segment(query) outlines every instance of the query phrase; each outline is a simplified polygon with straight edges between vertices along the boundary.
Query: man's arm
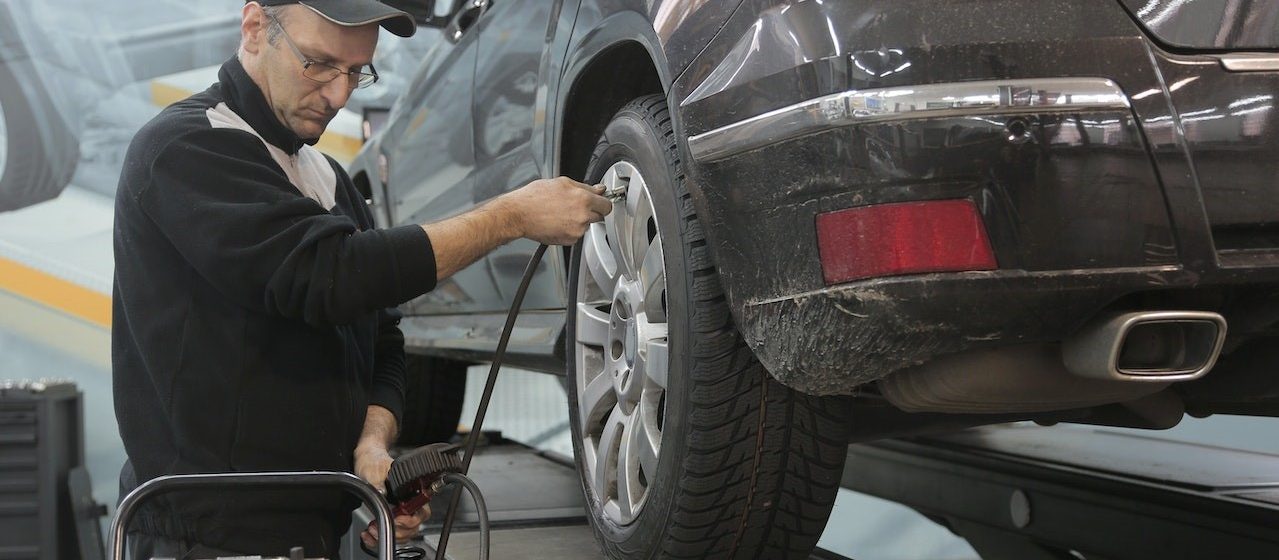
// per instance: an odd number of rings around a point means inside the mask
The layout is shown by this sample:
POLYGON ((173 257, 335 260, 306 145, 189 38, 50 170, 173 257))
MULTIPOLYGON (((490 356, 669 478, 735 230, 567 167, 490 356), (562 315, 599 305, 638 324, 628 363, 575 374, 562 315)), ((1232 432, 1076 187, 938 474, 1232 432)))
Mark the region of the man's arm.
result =
POLYGON ((378 321, 374 350, 373 376, 367 391, 368 405, 377 405, 392 413, 398 419, 403 417, 406 388, 406 372, 407 358, 404 347, 404 336, 398 325, 402 315, 397 309, 388 308, 377 311, 378 321))
POLYGON ((368 405, 363 429, 354 452, 355 473, 381 492, 385 492, 385 483, 392 460, 389 454, 389 449, 397 437, 397 421, 392 412, 378 405, 368 405))
POLYGON ((431 240, 436 264, 437 281, 447 278, 465 268, 492 250, 520 237, 512 214, 499 199, 495 199, 469 212, 432 224, 421 225, 431 240))
POLYGON ((612 208, 611 202, 601 196, 603 187, 586 185, 565 177, 535 181, 519 189, 495 198, 469 212, 432 224, 423 225, 433 246, 437 280, 442 280, 458 272, 495 248, 522 237, 546 244, 569 245, 580 239, 591 223, 602 221, 612 208))
POLYGON ((387 409, 377 405, 369 405, 362 433, 357 448, 388 449, 395 441, 397 434, 397 423, 394 415, 387 409))

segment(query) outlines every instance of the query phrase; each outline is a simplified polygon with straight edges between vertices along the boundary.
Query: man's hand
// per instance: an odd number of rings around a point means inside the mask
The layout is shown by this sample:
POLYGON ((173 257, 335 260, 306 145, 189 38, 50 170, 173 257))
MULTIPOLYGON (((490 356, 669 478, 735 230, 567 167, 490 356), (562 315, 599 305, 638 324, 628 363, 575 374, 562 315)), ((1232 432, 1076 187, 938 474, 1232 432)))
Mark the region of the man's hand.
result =
POLYGON ((371 484, 380 492, 385 493, 385 483, 391 465, 393 461, 385 447, 374 444, 365 444, 358 447, 355 451, 355 474, 371 484))
POLYGON ((550 245, 571 245, 581 238, 591 223, 603 221, 605 216, 612 210, 612 203, 602 195, 605 189, 601 186, 592 186, 564 177, 538 180, 502 196, 497 200, 512 216, 517 235, 550 245))
MULTIPOLYGON (((396 420, 393 414, 382 406, 370 405, 367 410, 364 426, 354 454, 355 474, 369 483, 385 495, 385 484, 393 461, 387 449, 394 442, 396 434, 396 420)), ((397 516, 394 520, 396 542, 403 542, 418 535, 420 525, 430 517, 430 509, 427 505, 412 516, 397 516)), ((372 523, 360 536, 366 546, 373 547, 377 541, 376 524, 372 523)))
MULTIPOLYGON (((381 492, 385 492, 385 482, 388 475, 392 460, 385 446, 380 446, 375 443, 363 443, 355 450, 355 473, 381 492)), ((402 543, 418 535, 420 525, 430 518, 431 512, 428 504, 412 516, 398 516, 394 518, 395 541, 402 543)), ((360 536, 365 545, 371 548, 376 545, 377 539, 376 523, 372 523, 360 536)))

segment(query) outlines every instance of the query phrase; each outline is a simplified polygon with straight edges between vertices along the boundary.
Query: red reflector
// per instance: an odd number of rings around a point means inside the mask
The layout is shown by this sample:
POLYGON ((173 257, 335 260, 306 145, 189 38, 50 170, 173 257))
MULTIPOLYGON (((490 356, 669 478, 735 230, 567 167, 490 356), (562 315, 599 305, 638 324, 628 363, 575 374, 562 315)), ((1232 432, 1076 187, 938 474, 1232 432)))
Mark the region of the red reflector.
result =
POLYGON ((888 204, 847 209, 817 215, 816 222, 819 250, 825 281, 828 285, 873 277, 930 272, 992 270, 998 268, 983 224, 973 201, 964 199, 888 204))

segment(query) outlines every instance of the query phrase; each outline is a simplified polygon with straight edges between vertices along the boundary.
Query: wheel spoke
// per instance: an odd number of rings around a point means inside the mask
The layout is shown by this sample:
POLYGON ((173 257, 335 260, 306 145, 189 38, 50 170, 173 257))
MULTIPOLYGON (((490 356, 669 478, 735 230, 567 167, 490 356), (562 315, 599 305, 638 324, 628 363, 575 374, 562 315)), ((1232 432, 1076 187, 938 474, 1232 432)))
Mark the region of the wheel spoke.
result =
POLYGON ((576 337, 578 342, 595 346, 604 347, 607 343, 609 331, 609 316, 604 312, 599 310, 587 303, 577 303, 577 314, 576 337))
POLYGON ((639 273, 639 278, 644 296, 644 309, 650 321, 666 321, 666 312, 663 308, 662 295, 665 289, 665 275, 663 250, 660 240, 656 240, 648 246, 639 273))
MULTIPOLYGON (((623 236, 629 224, 627 220, 630 214, 624 210, 626 206, 614 203, 614 208, 605 218, 605 225, 608 244, 612 252, 614 261, 620 273, 630 270, 624 247, 626 240, 623 236)), ((624 175, 619 175, 619 169, 626 171, 621 165, 614 165, 607 170, 602 182, 611 190, 622 184, 629 183, 629 178, 624 175)))
MULTIPOLYGON (((620 493, 620 483, 617 479, 619 458, 617 453, 623 446, 624 425, 625 419, 620 410, 615 408, 609 417, 600 438, 595 463, 592 467, 592 475, 596 492, 600 497, 602 502, 606 500, 615 493, 620 493)), ((622 508, 624 514, 629 515, 629 505, 619 498, 619 504, 622 508)))
POLYGON ((629 244, 627 248, 629 253, 632 257, 633 270, 638 272, 649 249, 651 242, 649 235, 649 222, 653 215, 648 193, 641 177, 636 176, 632 179, 628 193, 627 207, 629 218, 629 244))
POLYGON ((645 445, 643 441, 642 424, 637 413, 625 417, 623 421, 623 439, 619 451, 617 465, 617 479, 618 499, 623 515, 628 517, 632 515, 643 496, 644 489, 639 480, 640 456, 640 448, 645 445))
POLYGON ((665 341, 668 337, 669 324, 665 322, 656 322, 648 321, 643 324, 642 330, 645 341, 665 341))
POLYGON ((668 341, 664 340, 651 340, 646 343, 646 351, 643 356, 643 375, 651 381, 654 385, 663 389, 667 388, 669 365, 669 354, 668 341))
POLYGON ((584 259, 591 277, 606 299, 611 296, 618 280, 618 263, 612 251, 607 242, 605 226, 601 224, 592 224, 586 235, 583 245, 584 259))
POLYGON ((637 456, 639 466, 646 475, 646 480, 651 481, 656 478, 658 465, 658 457, 660 450, 660 440, 661 434, 657 430, 656 415, 661 414, 661 410, 655 410, 657 406, 657 400, 646 399, 641 401, 640 407, 633 422, 631 444, 633 454, 637 456))
POLYGON ((613 255, 614 261, 618 264, 619 275, 630 277, 634 268, 629 256, 629 237, 628 232, 629 216, 622 207, 615 204, 614 210, 605 217, 605 225, 608 244, 613 255))
POLYGON ((648 195, 648 191, 645 179, 636 171, 632 170, 626 195, 626 203, 628 214, 635 216, 646 215, 649 211, 641 208, 647 205, 648 195))
POLYGON ((593 377, 582 389, 579 396, 579 413, 580 427, 582 434, 589 434, 598 423, 601 418, 608 414, 615 407, 617 402, 611 378, 606 374, 601 372, 593 377))

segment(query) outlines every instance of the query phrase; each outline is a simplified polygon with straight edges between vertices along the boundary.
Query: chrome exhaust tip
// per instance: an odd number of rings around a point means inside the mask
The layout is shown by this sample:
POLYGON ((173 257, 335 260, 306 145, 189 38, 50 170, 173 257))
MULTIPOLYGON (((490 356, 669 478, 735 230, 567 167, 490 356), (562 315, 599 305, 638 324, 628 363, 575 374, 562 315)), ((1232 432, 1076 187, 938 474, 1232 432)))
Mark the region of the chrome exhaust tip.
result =
POLYGON ((1192 380, 1203 376, 1214 366, 1224 344, 1227 326, 1224 318, 1218 313, 1194 311, 1137 311, 1104 316, 1090 323, 1062 344, 1062 358, 1067 369, 1076 376, 1113 380, 1163 382, 1192 380))

